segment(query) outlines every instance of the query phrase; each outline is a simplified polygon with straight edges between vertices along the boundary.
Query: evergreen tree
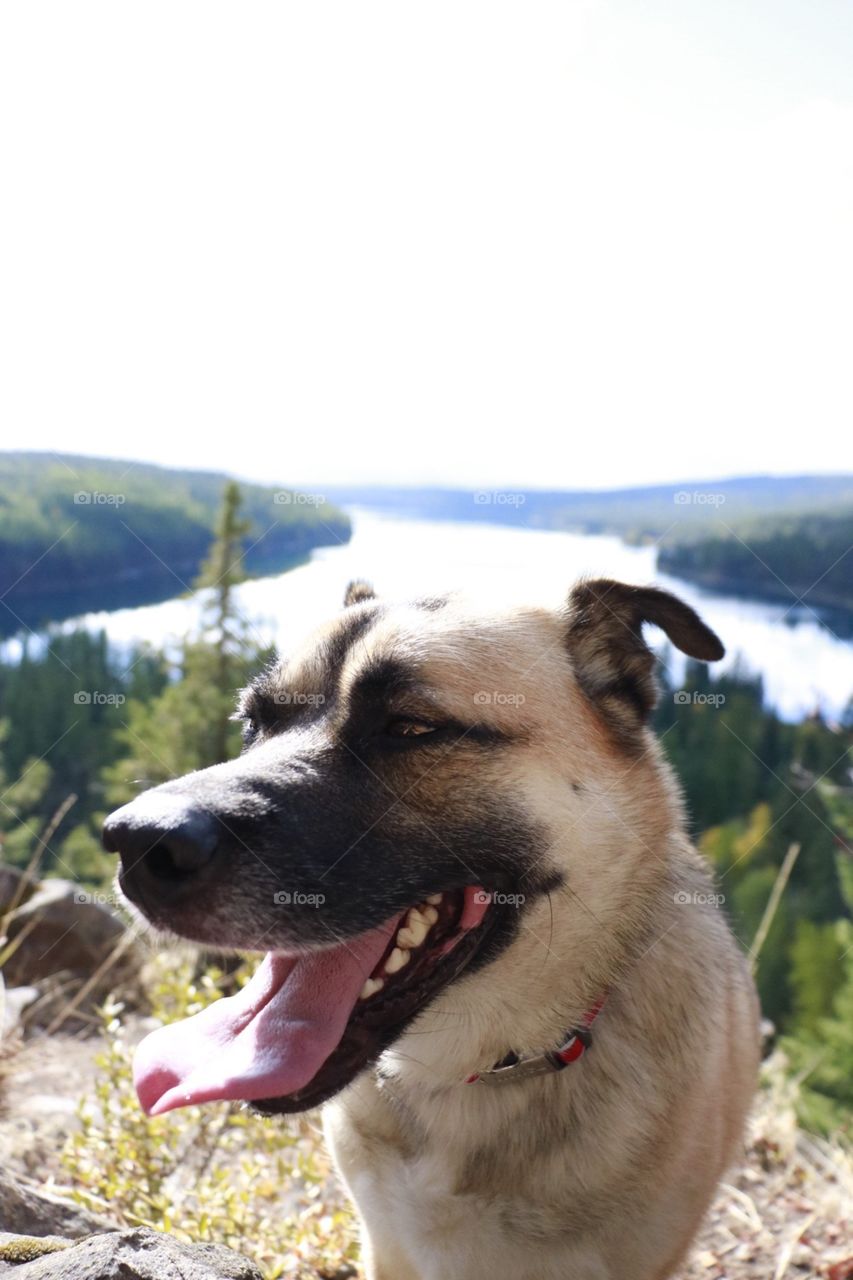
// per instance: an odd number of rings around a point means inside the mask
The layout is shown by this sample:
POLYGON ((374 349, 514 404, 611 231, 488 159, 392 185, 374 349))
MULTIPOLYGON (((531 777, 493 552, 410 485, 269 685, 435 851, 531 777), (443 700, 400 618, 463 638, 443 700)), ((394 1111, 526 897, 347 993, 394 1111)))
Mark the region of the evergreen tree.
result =
POLYGON ((801 1120, 808 1127, 827 1132, 842 1130, 853 1134, 853 924, 845 920, 838 923, 839 944, 845 948, 843 959, 843 979, 835 995, 830 1016, 818 1019, 814 1030, 807 1028, 795 1037, 787 1038, 782 1042, 794 1070, 802 1075, 804 1083, 801 1093, 801 1120))
POLYGON ((210 764, 228 759, 234 734, 229 731, 236 690, 244 680, 246 659, 251 649, 247 625, 234 602, 234 588, 245 579, 242 544, 250 529, 250 522, 239 517, 241 498, 238 485, 230 481, 225 489, 214 542, 195 585, 210 592, 202 627, 203 647, 194 653, 194 662, 188 674, 197 683, 202 680, 218 706, 210 708, 210 764), (206 684, 210 675, 213 684, 206 684))
MULTIPOLYGON (((45 810, 45 798, 50 790, 52 777, 50 767, 45 760, 34 757, 26 763, 18 778, 12 782, 4 769, 0 755, 0 859, 22 868, 27 865, 40 846, 48 819, 45 810)), ((0 724, 0 749, 11 735, 9 720, 2 720, 0 724)))
POLYGON ((241 548, 249 526, 239 515, 240 497, 238 485, 231 483, 225 489, 216 536, 196 586, 205 593, 199 631, 185 640, 181 650, 176 678, 154 699, 133 699, 126 708, 125 726, 117 732, 124 758, 104 772, 106 795, 111 804, 124 803, 144 788, 184 773, 214 765, 239 753, 240 731, 232 719, 237 692, 257 670, 274 656, 243 616, 235 600, 235 588, 244 578, 241 548))
POLYGON ((828 924, 817 924, 810 920, 802 919, 797 921, 790 953, 790 976, 793 1004, 793 1025, 798 1033, 816 1034, 822 1019, 831 1014, 834 1000, 844 979, 845 921, 838 921, 828 924))

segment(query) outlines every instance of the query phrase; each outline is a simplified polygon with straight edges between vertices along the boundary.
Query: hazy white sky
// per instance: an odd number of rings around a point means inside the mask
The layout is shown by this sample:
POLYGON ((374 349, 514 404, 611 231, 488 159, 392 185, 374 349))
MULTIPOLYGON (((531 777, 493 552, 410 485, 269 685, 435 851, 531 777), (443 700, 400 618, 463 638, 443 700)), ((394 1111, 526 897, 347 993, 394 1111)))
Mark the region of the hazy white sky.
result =
POLYGON ((1 446, 69 450, 230 469, 244 475, 298 483, 369 481, 608 486, 752 471, 853 470, 853 6, 849 0, 472 0, 220 3, 215 0, 32 0, 0 7, 1 446))

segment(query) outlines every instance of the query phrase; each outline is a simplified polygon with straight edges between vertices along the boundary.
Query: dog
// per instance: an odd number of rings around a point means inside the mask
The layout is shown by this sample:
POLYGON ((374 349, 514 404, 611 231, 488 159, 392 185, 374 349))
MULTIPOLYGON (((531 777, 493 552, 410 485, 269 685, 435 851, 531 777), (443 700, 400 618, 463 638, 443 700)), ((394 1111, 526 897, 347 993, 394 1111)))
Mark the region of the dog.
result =
POLYGON ((267 952, 249 985, 191 1019, 153 1031, 138 1050, 134 1071, 141 1104, 151 1114, 216 1099, 242 1100, 268 1115, 323 1105, 326 1137, 358 1212, 368 1280, 666 1280, 683 1260, 723 1172, 736 1154, 755 1083, 759 1052, 757 1001, 749 972, 718 905, 708 867, 689 841, 679 789, 648 722, 657 698, 655 659, 642 632, 651 623, 685 654, 708 662, 724 656, 722 643, 689 606, 663 590, 598 579, 579 582, 559 608, 477 609, 452 596, 386 604, 362 581, 350 585, 342 613, 254 681, 239 698, 246 745, 240 757, 153 788, 107 818, 103 842, 120 856, 120 889, 152 925, 208 947, 267 952))

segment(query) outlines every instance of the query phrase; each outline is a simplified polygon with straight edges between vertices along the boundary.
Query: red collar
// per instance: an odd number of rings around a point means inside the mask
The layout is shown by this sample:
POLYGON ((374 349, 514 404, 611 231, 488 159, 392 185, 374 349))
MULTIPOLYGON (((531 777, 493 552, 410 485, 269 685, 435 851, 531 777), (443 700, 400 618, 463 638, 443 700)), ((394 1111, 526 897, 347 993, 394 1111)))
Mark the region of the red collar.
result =
POLYGON ((584 1015, 581 1026, 571 1028, 558 1048, 524 1058, 512 1052, 489 1070, 469 1076, 464 1083, 469 1084, 479 1083, 491 1085, 512 1082, 561 1070, 579 1059, 592 1044, 591 1028, 604 1005, 606 996, 602 996, 584 1015))

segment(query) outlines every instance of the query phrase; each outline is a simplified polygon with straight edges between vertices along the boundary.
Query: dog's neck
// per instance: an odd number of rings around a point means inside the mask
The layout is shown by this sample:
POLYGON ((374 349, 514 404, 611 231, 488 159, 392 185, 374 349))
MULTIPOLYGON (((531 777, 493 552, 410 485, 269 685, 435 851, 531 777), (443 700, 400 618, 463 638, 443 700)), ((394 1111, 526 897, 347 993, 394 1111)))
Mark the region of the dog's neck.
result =
POLYGON ((557 1047, 540 1053, 521 1056, 511 1050, 506 1056, 487 1071, 475 1073, 467 1078, 466 1083, 498 1086, 508 1083, 520 1083, 525 1080, 563 1070, 582 1056, 592 1045, 592 1026, 604 1006, 606 997, 604 994, 585 1014, 581 1025, 570 1029, 557 1047))

